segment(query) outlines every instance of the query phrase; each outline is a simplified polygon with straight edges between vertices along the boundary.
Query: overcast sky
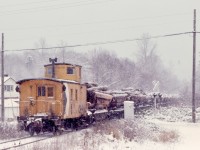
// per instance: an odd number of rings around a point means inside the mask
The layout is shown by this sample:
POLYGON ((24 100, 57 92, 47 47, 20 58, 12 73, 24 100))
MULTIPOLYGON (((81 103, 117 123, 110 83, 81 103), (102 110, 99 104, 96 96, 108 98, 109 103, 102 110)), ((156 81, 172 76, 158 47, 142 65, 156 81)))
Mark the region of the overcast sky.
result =
MULTIPOLYGON (((200 13, 197 8, 200 4, 199 0, 16 0, 0 0, 0 32, 5 34, 5 50, 16 49, 35 48, 35 43, 39 41, 41 38, 45 39, 49 46, 56 46, 63 42, 69 45, 120 40, 140 38, 142 34, 147 33, 152 36, 186 32, 189 32, 193 30, 193 9, 197 9, 197 31, 199 31, 200 13)), ((168 66, 176 72, 180 77, 190 79, 192 68, 192 34, 187 34, 178 36, 154 39, 153 40, 157 45, 157 51, 168 66)), ((134 58, 137 50, 137 42, 125 42, 123 43, 119 43, 95 46, 83 47, 75 48, 75 50, 81 51, 85 51, 100 47, 103 48, 114 51, 121 57, 125 57, 134 58)), ((200 55, 198 51, 199 47, 197 35, 197 56, 200 55)), ((197 59, 197 64, 200 62, 197 59)))

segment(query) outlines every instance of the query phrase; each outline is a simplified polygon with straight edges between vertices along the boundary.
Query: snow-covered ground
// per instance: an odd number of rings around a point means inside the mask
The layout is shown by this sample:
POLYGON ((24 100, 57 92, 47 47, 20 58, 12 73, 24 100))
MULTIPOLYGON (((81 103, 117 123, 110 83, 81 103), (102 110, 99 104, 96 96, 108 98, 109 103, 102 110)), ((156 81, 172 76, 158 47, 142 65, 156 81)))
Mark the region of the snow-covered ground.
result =
POLYGON ((171 108, 166 108, 161 110, 157 110, 156 112, 152 110, 148 110, 143 117, 139 116, 132 120, 113 120, 106 122, 98 123, 93 127, 70 133, 52 138, 47 141, 43 141, 28 146, 17 148, 18 149, 38 149, 63 150, 67 149, 74 150, 190 150, 199 150, 200 146, 200 118, 198 108, 197 111, 197 123, 191 123, 191 109, 187 108, 177 108, 173 107, 171 108))
POLYGON ((164 149, 169 150, 199 150, 200 148, 200 123, 195 123, 177 122, 171 122, 161 121, 154 119, 156 120, 152 120, 152 121, 160 126, 164 127, 166 129, 170 129, 175 130, 178 134, 179 136, 178 141, 171 144, 163 144, 162 147, 164 147, 160 150, 164 149), (168 147, 169 146, 171 147, 168 147))

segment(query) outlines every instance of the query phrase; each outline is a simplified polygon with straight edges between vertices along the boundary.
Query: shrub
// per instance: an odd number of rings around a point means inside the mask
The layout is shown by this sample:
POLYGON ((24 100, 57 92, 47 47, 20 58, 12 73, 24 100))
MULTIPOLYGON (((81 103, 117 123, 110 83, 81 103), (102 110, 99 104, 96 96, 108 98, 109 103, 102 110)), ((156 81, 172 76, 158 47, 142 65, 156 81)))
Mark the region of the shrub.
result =
POLYGON ((157 138, 154 139, 154 141, 159 142, 168 143, 169 142, 173 142, 177 140, 179 136, 178 135, 175 131, 161 131, 161 133, 160 131, 157 137, 157 138))
POLYGON ((26 135, 27 134, 23 131, 18 132, 17 127, 17 123, 9 122, 0 122, 0 139, 5 139, 16 138, 21 137, 26 135))

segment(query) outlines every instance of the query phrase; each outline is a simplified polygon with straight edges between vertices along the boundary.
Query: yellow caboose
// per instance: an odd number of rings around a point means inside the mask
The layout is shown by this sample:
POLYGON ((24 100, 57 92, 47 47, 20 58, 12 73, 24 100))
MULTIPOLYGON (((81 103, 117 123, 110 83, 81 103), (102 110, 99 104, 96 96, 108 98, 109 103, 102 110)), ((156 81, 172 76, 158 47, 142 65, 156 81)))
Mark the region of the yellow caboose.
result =
POLYGON ((53 63, 44 66, 45 68, 45 77, 43 78, 24 79, 17 82, 19 86, 18 90, 20 94, 20 115, 18 119, 22 127, 32 135, 36 132, 36 133, 40 133, 40 131, 51 131, 54 133, 61 130, 61 128, 73 128, 78 126, 81 124, 83 125, 89 117, 87 114, 87 107, 86 86, 83 84, 81 84, 81 66, 64 63, 53 63))

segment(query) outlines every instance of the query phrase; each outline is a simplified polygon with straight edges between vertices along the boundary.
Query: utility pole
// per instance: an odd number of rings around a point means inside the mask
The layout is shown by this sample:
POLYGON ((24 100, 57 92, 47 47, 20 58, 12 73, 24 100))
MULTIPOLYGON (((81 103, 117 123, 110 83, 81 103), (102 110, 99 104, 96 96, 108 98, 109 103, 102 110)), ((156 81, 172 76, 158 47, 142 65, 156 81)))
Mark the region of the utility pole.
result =
POLYGON ((2 33, 2 44, 1 59, 1 105, 2 107, 1 112, 2 122, 4 122, 4 33, 2 33))
POLYGON ((52 78, 55 78, 55 62, 57 62, 57 58, 54 59, 50 58, 49 57, 49 62, 53 63, 52 64, 52 78))
POLYGON ((192 82, 192 120, 194 124, 196 121, 196 112, 195 108, 196 110, 195 97, 195 80, 196 76, 195 78, 196 69, 195 71, 196 67, 196 9, 194 9, 194 13, 193 28, 193 67, 192 82))

